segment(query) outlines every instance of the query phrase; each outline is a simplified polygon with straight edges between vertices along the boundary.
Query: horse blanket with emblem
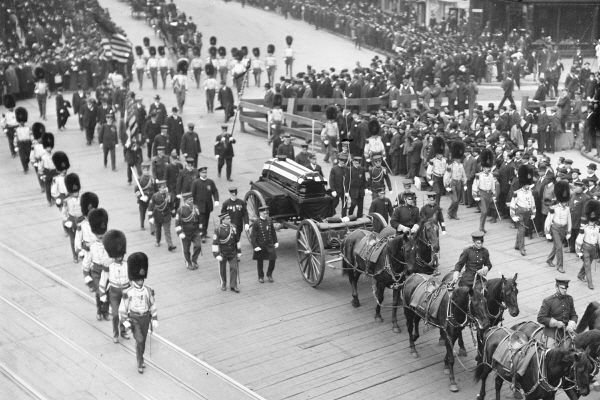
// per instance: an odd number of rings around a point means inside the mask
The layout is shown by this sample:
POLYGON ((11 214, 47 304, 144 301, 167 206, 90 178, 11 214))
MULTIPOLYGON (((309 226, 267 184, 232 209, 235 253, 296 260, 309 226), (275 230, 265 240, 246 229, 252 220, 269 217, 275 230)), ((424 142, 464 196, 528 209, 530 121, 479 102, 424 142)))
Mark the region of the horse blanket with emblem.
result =
POLYGON ((381 238, 377 233, 371 232, 360 240, 356 246, 355 252, 358 258, 362 259, 367 265, 372 262, 372 264, 376 263, 380 256, 383 250, 386 248, 387 240, 386 238, 381 238))
POLYGON ((417 286, 412 294, 411 299, 410 306, 417 310, 419 314, 430 317, 434 320, 438 318, 438 311, 445 294, 447 293, 447 288, 434 278, 428 278, 417 286))
POLYGON ((537 346, 535 341, 529 341, 526 335, 521 332, 517 332, 507 328, 499 328, 491 334, 504 335, 493 354, 492 358, 496 365, 501 367, 505 371, 513 375, 523 376, 537 350, 537 346))

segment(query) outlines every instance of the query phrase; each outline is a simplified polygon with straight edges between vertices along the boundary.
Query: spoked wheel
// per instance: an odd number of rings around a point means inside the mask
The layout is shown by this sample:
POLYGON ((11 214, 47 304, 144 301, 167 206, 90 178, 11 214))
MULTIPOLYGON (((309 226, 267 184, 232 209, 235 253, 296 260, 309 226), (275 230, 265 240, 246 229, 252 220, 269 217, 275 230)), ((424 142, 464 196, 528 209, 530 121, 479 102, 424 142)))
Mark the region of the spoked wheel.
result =
POLYGON ((245 200, 250 224, 253 224, 259 217, 259 208, 266 205, 264 198, 261 193, 255 190, 251 190, 246 193, 244 200, 245 200))
POLYGON ((372 231, 378 233, 380 233, 384 228, 388 226, 388 225, 384 217, 380 214, 376 212, 374 212, 369 214, 372 219, 372 231))
POLYGON ((313 287, 317 287, 321 282, 324 276, 325 264, 324 244, 320 232, 316 223, 312 219, 302 220, 297 231, 297 254, 300 271, 304 279, 313 287))

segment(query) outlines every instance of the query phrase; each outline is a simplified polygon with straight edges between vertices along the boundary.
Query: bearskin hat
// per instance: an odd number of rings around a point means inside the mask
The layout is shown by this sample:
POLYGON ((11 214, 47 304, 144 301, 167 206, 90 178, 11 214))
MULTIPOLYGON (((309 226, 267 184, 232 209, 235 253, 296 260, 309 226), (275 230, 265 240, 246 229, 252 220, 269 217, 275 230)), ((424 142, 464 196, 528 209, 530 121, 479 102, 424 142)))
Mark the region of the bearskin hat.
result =
POLYGON ((83 215, 86 217, 90 210, 98 208, 99 204, 99 198, 95 193, 91 192, 86 192, 80 195, 80 207, 83 215))
POLYGON ((274 54, 275 50, 275 46, 273 44, 269 44, 267 47, 267 53, 270 55, 274 54))
POLYGON ((42 135, 42 145, 44 148, 48 148, 49 147, 53 149, 54 147, 54 135, 51 133, 47 132, 42 135))
POLYGON ((97 235, 102 235, 106 233, 107 229, 108 219, 108 215, 106 210, 102 208, 97 208, 92 210, 88 214, 88 219, 90 226, 92 232, 97 235))
POLYGON ((143 45, 146 47, 150 46, 150 38, 148 37, 144 37, 143 40, 143 45))
POLYGON ((126 239, 125 235, 122 231, 118 230, 109 230, 104 236, 102 241, 105 250, 109 257, 114 258, 121 258, 125 255, 126 251, 126 239))
POLYGON ((211 77, 215 74, 215 69, 213 64, 211 63, 207 63, 204 69, 207 75, 211 77))
POLYGON ((68 170, 70 168, 70 164, 68 156, 62 151, 56 151, 52 156, 52 160, 56 169, 58 173, 59 172, 68 170))
POLYGON ((236 59, 240 59, 238 58, 239 54, 239 50, 236 47, 232 47, 230 51, 232 58, 236 59))
POLYGON ((293 37, 289 35, 287 35, 285 39, 287 45, 290 46, 291 46, 293 41, 293 37))
POLYGON ((555 183, 554 188, 554 192, 557 202, 562 203, 568 202, 570 198, 570 186, 568 181, 560 180, 555 183))
POLYGON ((211 46, 216 46, 217 42, 217 38, 215 36, 211 36, 209 40, 210 47, 211 46))
POLYGON ((226 48, 223 46, 221 46, 218 48, 218 52, 219 56, 224 57, 225 57, 227 52, 226 53, 226 48))
POLYGON ((150 56, 156 56, 157 53, 156 48, 155 46, 150 46, 149 48, 149 52, 150 56))
POLYGON ((45 132, 45 126, 44 124, 39 122, 35 122, 32 126, 32 128, 31 128, 34 139, 39 141, 45 132))
POLYGON ((494 164, 495 157, 494 152, 490 149, 487 148, 483 149, 479 157, 480 163, 481 161, 481 166, 485 168, 492 168, 494 164))
POLYGON ((18 123, 26 123, 28 119, 28 113, 26 109, 22 107, 17 107, 15 111, 15 113, 16 119, 18 123))
POLYGON ((524 164, 519 167, 518 172, 518 176, 519 184, 521 187, 525 185, 531 185, 533 182, 533 174, 534 172, 533 167, 527 164, 524 164))
POLYGON ((15 107, 16 103, 14 97, 10 94, 5 94, 3 97, 3 102, 4 106, 8 109, 11 109, 15 107))
POLYGON ((200 47, 198 46, 194 46, 192 49, 193 55, 197 57, 200 56, 201 50, 200 52, 200 47))
POLYGON ((248 56, 248 47, 246 46, 241 46, 240 50, 240 54, 241 53, 243 58, 248 56))
POLYGON ((141 56, 143 55, 143 48, 140 46, 135 46, 135 51, 136 55, 141 56))
POLYGON ((188 68, 188 64, 189 66, 187 59, 180 59, 177 64, 177 71, 178 73, 187 74, 188 68))
POLYGON ((368 122, 368 129, 370 136, 372 136, 379 135, 380 131, 380 125, 378 121, 379 120, 373 119, 368 122))
POLYGON ((163 46, 158 46, 157 51, 158 49, 158 54, 161 56, 165 56, 166 52, 165 51, 165 47, 163 46))
POLYGON ((464 142, 462 141, 453 141, 451 145, 451 154, 453 159, 462 159, 464 156, 466 146, 464 142))
POLYGON ((209 54, 211 57, 212 58, 216 58, 217 54, 217 48, 213 46, 212 45, 209 49, 209 54))
POLYGON ((66 175, 65 180, 65 185, 68 193, 74 193, 79 192, 81 188, 79 176, 75 173, 70 173, 66 175))
POLYGON ((327 120, 336 120, 338 111, 337 112, 337 107, 336 107, 332 105, 327 107, 325 112, 327 120))
POLYGON ((436 135, 433 139, 432 144, 432 148, 433 154, 445 154, 445 140, 441 137, 436 135))
POLYGON ((252 49, 252 52, 254 56, 258 58, 260 55, 260 49, 257 47, 256 47, 252 49))
POLYGON ((283 102, 283 98, 281 94, 277 93, 276 93, 273 98, 273 106, 276 107, 281 107, 283 102))
POLYGON ((128 278, 132 281, 143 280, 147 278, 148 274, 148 258, 146 254, 142 252, 135 252, 130 255, 127 260, 128 274, 128 278))
POLYGON ((585 205, 584 214, 589 222, 597 222, 600 217, 600 201, 591 199, 592 200, 587 201, 585 205))
POLYGON ((40 80, 45 78, 45 69, 39 66, 34 69, 34 76, 36 80, 40 80))

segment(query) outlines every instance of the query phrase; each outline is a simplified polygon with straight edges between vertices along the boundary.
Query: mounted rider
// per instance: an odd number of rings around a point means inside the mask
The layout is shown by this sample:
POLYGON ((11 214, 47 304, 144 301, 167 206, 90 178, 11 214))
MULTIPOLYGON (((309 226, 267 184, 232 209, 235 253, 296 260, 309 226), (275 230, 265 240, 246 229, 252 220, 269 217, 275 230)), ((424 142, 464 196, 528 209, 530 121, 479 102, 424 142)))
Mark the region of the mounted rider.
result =
POLYGON ((395 209, 390 220, 390 225, 399 233, 410 234, 414 234, 418 231, 420 219, 419 214, 419 210, 416 206, 416 194, 413 192, 405 192, 405 203, 395 208, 395 209))
POLYGON ((577 326, 578 316, 575 309, 572 296, 566 294, 570 280, 562 278, 556 278, 556 292, 551 296, 544 299, 538 313, 537 322, 545 326, 543 333, 546 339, 546 347, 551 348, 562 342, 566 333, 573 334, 577 326))
POLYGON ((489 251, 483 247, 484 233, 480 231, 476 231, 471 234, 473 245, 464 249, 459 258, 458 262, 456 263, 453 275, 453 284, 458 283, 458 286, 473 286, 474 281, 477 274, 485 278, 492 266, 489 255, 489 251))
POLYGON ((420 216, 421 220, 427 220, 431 219, 435 217, 440 226, 442 230, 442 235, 446 235, 446 227, 442 211, 440 206, 436 202, 437 194, 434 192, 429 192, 426 194, 428 202, 424 204, 420 211, 420 216))

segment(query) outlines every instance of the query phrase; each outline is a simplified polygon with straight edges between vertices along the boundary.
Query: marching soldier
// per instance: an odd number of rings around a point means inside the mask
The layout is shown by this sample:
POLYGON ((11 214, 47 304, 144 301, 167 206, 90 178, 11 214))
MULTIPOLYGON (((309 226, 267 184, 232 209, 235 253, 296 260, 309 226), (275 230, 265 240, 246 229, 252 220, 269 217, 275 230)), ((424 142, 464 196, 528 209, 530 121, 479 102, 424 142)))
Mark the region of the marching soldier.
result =
POLYGON ((228 128, 227 125, 221 125, 222 133, 216 136, 214 150, 218 163, 217 167, 218 171, 218 176, 220 179, 222 169, 225 164, 226 166, 226 176, 228 181, 232 181, 231 177, 232 167, 232 159, 234 156, 233 144, 237 142, 227 131, 228 128))
POLYGON ((372 191, 374 198, 378 194, 380 189, 387 186, 387 190, 391 193, 392 191, 391 180, 387 168, 382 166, 383 157, 380 153, 372 156, 373 166, 369 170, 369 178, 368 188, 372 191))
POLYGON ((63 203, 62 214, 63 212, 63 228, 69 237, 71 250, 72 250, 73 262, 77 264, 79 260, 77 252, 75 248, 75 238, 78 225, 82 219, 82 212, 79 199, 80 185, 80 180, 77 174, 71 173, 65 176, 65 184, 68 194, 63 203))
POLYGON ((232 292, 239 293, 238 285, 239 261, 241 254, 241 247, 239 241, 239 236, 234 226, 232 225, 230 214, 226 211, 218 215, 221 223, 215 230, 213 237, 212 251, 214 256, 219 263, 219 269, 221 285, 221 290, 224 291, 227 289, 227 272, 226 267, 229 262, 230 274, 229 287, 232 292))
POLYGON ((127 265, 128 275, 131 285, 128 289, 124 291, 122 300, 119 309, 119 313, 121 320, 126 329, 131 329, 136 343, 136 355, 138 371, 142 375, 145 367, 144 356, 146 339, 149 327, 152 331, 158 329, 157 311, 155 301, 154 290, 144 284, 148 274, 148 259, 147 255, 141 252, 137 252, 130 255, 127 260, 127 265))
POLYGON ((154 101, 149 107, 148 111, 151 116, 154 112, 156 115, 156 122, 161 128, 166 123, 167 115, 167 111, 165 105, 161 101, 160 95, 156 94, 154 97, 154 101))
MULTIPOLYGON (((144 72, 146 68, 146 62, 143 56, 143 50, 141 46, 136 46, 135 49, 137 58, 133 61, 133 68, 138 81, 139 89, 141 91, 143 86, 144 72)), ((133 71, 132 74, 133 76, 133 71)))
POLYGON ((194 162, 195 160, 193 156, 186 156, 185 159, 186 162, 183 169, 179 173, 177 179, 176 188, 176 192, 177 196, 181 196, 184 193, 191 193, 192 184, 194 180, 198 178, 198 171, 194 167, 194 162))
POLYGON ((293 70, 294 52, 292 48, 291 47, 293 41, 293 37, 291 35, 287 35, 285 39, 286 41, 287 47, 284 51, 284 60, 286 68, 286 73, 285 71, 286 76, 293 77, 293 70))
POLYGON ((585 216, 588 224, 582 226, 576 241, 576 250, 579 257, 583 259, 583 264, 577 276, 579 280, 587 282, 588 288, 592 290, 594 289, 591 271, 591 267, 592 261, 598 257, 597 250, 600 243, 600 230, 597 224, 600 213, 600 202, 596 200, 590 200, 585 205, 585 216))
POLYGON ((267 73, 268 82, 271 87, 274 85, 275 76, 275 72, 277 68, 277 61, 274 55, 275 48, 273 44, 269 44, 267 47, 267 57, 265 58, 265 62, 267 73))
POLYGON ((156 56, 157 51, 155 46, 149 46, 149 52, 150 56, 146 63, 146 74, 151 78, 153 89, 157 91, 158 79, 158 60, 156 56))
POLYGON ((194 204, 192 196, 190 192, 186 192, 181 195, 182 200, 181 205, 177 211, 175 222, 175 230, 181 240, 186 267, 188 270, 194 270, 198 268, 197 259, 202 252, 201 245, 201 231, 200 227, 201 223, 198 210, 194 204), (193 244, 193 252, 190 254, 191 245, 193 244))
POLYGON ((269 210, 268 206, 263 206, 259 208, 259 217, 257 221, 253 223, 250 232, 250 241, 254 250, 252 259, 257 261, 258 282, 264 283, 264 279, 263 260, 269 260, 266 276, 269 282, 273 282, 272 276, 275 266, 275 262, 277 257, 276 250, 279 246, 276 233, 272 221, 269 217, 269 210))
MULTIPOLYGON (((155 182, 153 178, 150 174, 150 162, 142 162, 142 175, 140 176, 136 186, 133 192, 136 194, 139 207, 140 225, 141 229, 144 230, 144 223, 149 200, 153 195, 155 191, 155 182)), ((151 234, 154 232, 154 226, 150 223, 151 234)))
POLYGON ((571 218, 571 212, 568 206, 570 198, 570 189, 568 181, 558 181, 554 186, 554 191, 556 198, 557 204, 549 209, 548 215, 545 221, 544 228, 546 238, 553 241, 553 246, 552 250, 548 256, 546 262, 549 267, 556 268, 560 273, 564 273, 563 262, 563 241, 571 238, 572 223, 571 218), (557 264, 555 266, 552 260, 556 257, 557 264))
POLYGON ((45 186, 44 181, 42 178, 43 176, 41 164, 45 151, 42 141, 42 137, 45 133, 45 126, 41 123, 37 122, 32 125, 32 134, 33 138, 31 151, 30 155, 30 159, 31 163, 34 168, 42 193, 46 192, 45 191, 45 186))
POLYGON ((573 298, 567 294, 568 285, 570 281, 568 279, 556 278, 556 293, 544 299, 537 317, 537 321, 545 327, 543 333, 546 339, 546 347, 551 348, 556 347, 563 342, 565 331, 573 334, 577 325, 578 316, 575 309, 573 298))
POLYGON ((90 250, 85 255, 82 264, 84 271, 90 271, 90 275, 93 287, 95 293, 96 303, 97 320, 109 320, 108 313, 108 303, 103 303, 100 299, 101 294, 99 287, 100 279, 102 271, 107 269, 110 262, 109 257, 104 248, 102 240, 107 230, 108 219, 108 215, 105 209, 98 208, 91 211, 88 215, 88 219, 91 230, 95 237, 89 245, 90 250))
POLYGON ((251 68, 253 73, 255 85, 257 87, 261 87, 261 76, 263 68, 263 63, 260 59, 260 49, 256 47, 252 49, 253 57, 251 61, 251 68))
POLYGON ((213 180, 207 178, 207 167, 203 166, 198 169, 199 173, 199 178, 193 181, 191 193, 192 192, 194 203, 198 209, 200 218, 200 226, 202 234, 202 243, 206 241, 208 225, 210 214, 213 210, 213 206, 218 208, 219 204, 219 196, 217 188, 213 180))
MULTIPOLYGON (((91 229, 88 218, 88 214, 94 209, 98 208, 99 202, 98 196, 92 192, 85 192, 80 197, 80 207, 82 214, 82 218, 77 226, 74 242, 75 251, 79 259, 83 260, 88 252, 90 251, 90 244, 95 240, 95 236, 91 229)), ((82 271, 84 282, 90 291, 93 292, 93 280, 91 277, 91 269, 87 268, 82 262, 82 271)))
POLYGON ((194 158, 193 165, 195 169, 197 166, 198 155, 201 153, 201 148, 200 141, 197 134, 193 131, 195 126, 191 121, 188 125, 188 131, 183 134, 181 141, 181 153, 185 158, 190 157, 194 158))
POLYGON ((194 45, 193 50, 193 56, 194 56, 190 62, 190 66, 192 69, 194 80, 195 80, 197 89, 201 88, 200 87, 200 83, 203 64, 203 60, 200 56, 200 47, 194 45))
POLYGON ((531 191, 531 187, 533 183, 533 168, 526 164, 519 166, 518 173, 518 181, 521 188, 514 192, 510 204, 510 211, 511 219, 516 223, 518 228, 515 246, 515 249, 519 250, 522 256, 526 256, 525 245, 525 235, 530 220, 534 219, 536 214, 536 207, 534 198, 531 191))
POLYGON ((152 195, 148 207, 148 215, 150 224, 154 225, 155 229, 154 229, 156 240, 155 246, 159 248, 161 240, 161 234, 164 229, 165 238, 168 246, 168 251, 171 252, 177 248, 173 244, 170 231, 171 225, 172 202, 166 186, 166 181, 162 180, 156 180, 158 191, 152 195))
POLYGON ((167 77, 168 72, 170 67, 170 63, 169 59, 166 55, 165 48, 164 46, 158 46, 158 51, 159 55, 158 62, 158 67, 162 82, 164 91, 166 89, 167 77))
POLYGON ((412 234, 416 233, 419 228, 419 209, 415 206, 416 202, 416 195, 411 192, 409 193, 405 193, 404 199, 405 203, 395 208, 392 216, 390 220, 390 224, 397 232, 406 234, 410 233, 412 234))
POLYGON ((153 178, 157 181, 160 180, 166 180, 166 176, 167 166, 169 160, 165 154, 165 146, 160 145, 156 147, 157 154, 152 159, 152 166, 151 170, 153 178))
MULTIPOLYGON (((56 175, 52 178, 51 189, 51 196, 54 201, 54 203, 62 213, 63 204, 64 200, 68 195, 67 189, 65 183, 65 178, 70 167, 69 159, 65 153, 61 151, 58 151, 53 154, 52 158, 56 171, 56 175)), ((66 222, 63 218, 62 223, 66 222)))
POLYGON ((448 171, 445 175, 445 180, 447 179, 445 186, 450 193, 451 204, 448 208, 448 215, 450 219, 458 220, 457 213, 459 204, 463 199, 463 194, 467 187, 467 179, 462 160, 464 155, 465 145, 463 141, 454 141, 451 146, 451 150, 453 161, 448 167, 448 171))
POLYGON ((496 213, 494 207, 496 199, 498 187, 498 182, 491 172, 491 169, 494 164, 494 153, 489 149, 484 149, 481 154, 480 157, 482 172, 476 174, 472 186, 472 194, 473 198, 476 202, 479 201, 481 213, 479 224, 479 231, 486 233, 485 224, 488 214, 492 213, 492 223, 496 222, 496 213))
POLYGON ((161 130, 159 135, 155 136, 152 145, 152 153, 153 157, 156 157, 158 153, 158 147, 163 147, 164 154, 170 154, 169 149, 171 146, 168 135, 168 125, 161 125, 161 130))
POLYGON ((51 133, 44 133, 42 136, 42 145, 45 150, 41 158, 40 164, 38 167, 41 171, 40 179, 43 180, 48 206, 52 206, 52 201, 51 190, 53 179, 57 172, 54 164, 52 151, 54 147, 54 135, 51 133))
POLYGON ((30 127, 26 125, 28 118, 28 113, 26 109, 22 107, 17 107, 15 111, 16 119, 18 124, 14 130, 14 139, 13 143, 14 149, 18 154, 23 168, 24 173, 28 173, 29 167, 32 139, 30 129, 30 127))
POLYGON ((571 218, 572 224, 571 237, 569 241, 570 252, 575 253, 575 244, 580 231, 580 227, 582 226, 582 218, 585 204, 590 198, 589 194, 583 193, 583 180, 575 180, 573 183, 573 193, 571 196, 569 203, 569 208, 571 212, 571 218))
POLYGON ((478 274, 485 278, 492 266, 489 255, 489 251, 483 247, 484 233, 480 231, 477 231, 471 234, 473 245, 463 250, 455 267, 453 275, 453 282, 458 282, 458 286, 463 286, 472 287, 476 274, 478 274))
POLYGON ((445 142, 442 137, 436 136, 433 140, 431 150, 435 156, 429 162, 426 173, 428 182, 432 189, 437 194, 436 203, 439 205, 441 198, 445 191, 445 188, 443 178, 447 170, 447 161, 444 156, 445 148, 445 142))
POLYGON ((373 200, 369 209, 369 214, 374 213, 378 213, 383 216, 387 224, 394 210, 390 199, 385 196, 385 188, 381 187, 373 194, 378 196, 373 200))
POLYGON ((14 108, 16 104, 14 97, 10 94, 6 94, 3 98, 3 103, 7 110, 3 116, 1 123, 1 125, 7 137, 10 154, 11 154, 14 159, 17 155, 15 150, 14 145, 15 130, 18 124, 14 108))
POLYGON ((242 231, 242 230, 249 231, 249 219, 246 204, 244 200, 237 198, 238 190, 234 187, 229 188, 230 197, 223 202, 221 209, 221 214, 227 212, 229 215, 232 223, 236 229, 237 238, 236 239, 239 243, 242 231))
POLYGON ((356 207, 357 209, 357 218, 363 217, 363 207, 366 185, 365 169, 360 165, 363 157, 357 156, 352 158, 352 165, 349 171, 349 189, 348 191, 350 199, 349 215, 353 214, 356 207))
POLYGON ((342 206, 341 211, 341 217, 346 217, 349 200, 349 195, 346 189, 348 188, 349 182, 349 170, 346 164, 348 160, 348 153, 340 153, 338 156, 338 163, 333 166, 330 172, 329 179, 329 183, 331 191, 331 195, 335 198, 334 205, 335 210, 340 202, 342 206))
POLYGON ((421 220, 427 220, 435 218, 441 227, 443 236, 446 234, 446 227, 442 211, 440 207, 436 202, 436 192, 428 192, 426 194, 428 202, 422 206, 419 215, 421 220))

